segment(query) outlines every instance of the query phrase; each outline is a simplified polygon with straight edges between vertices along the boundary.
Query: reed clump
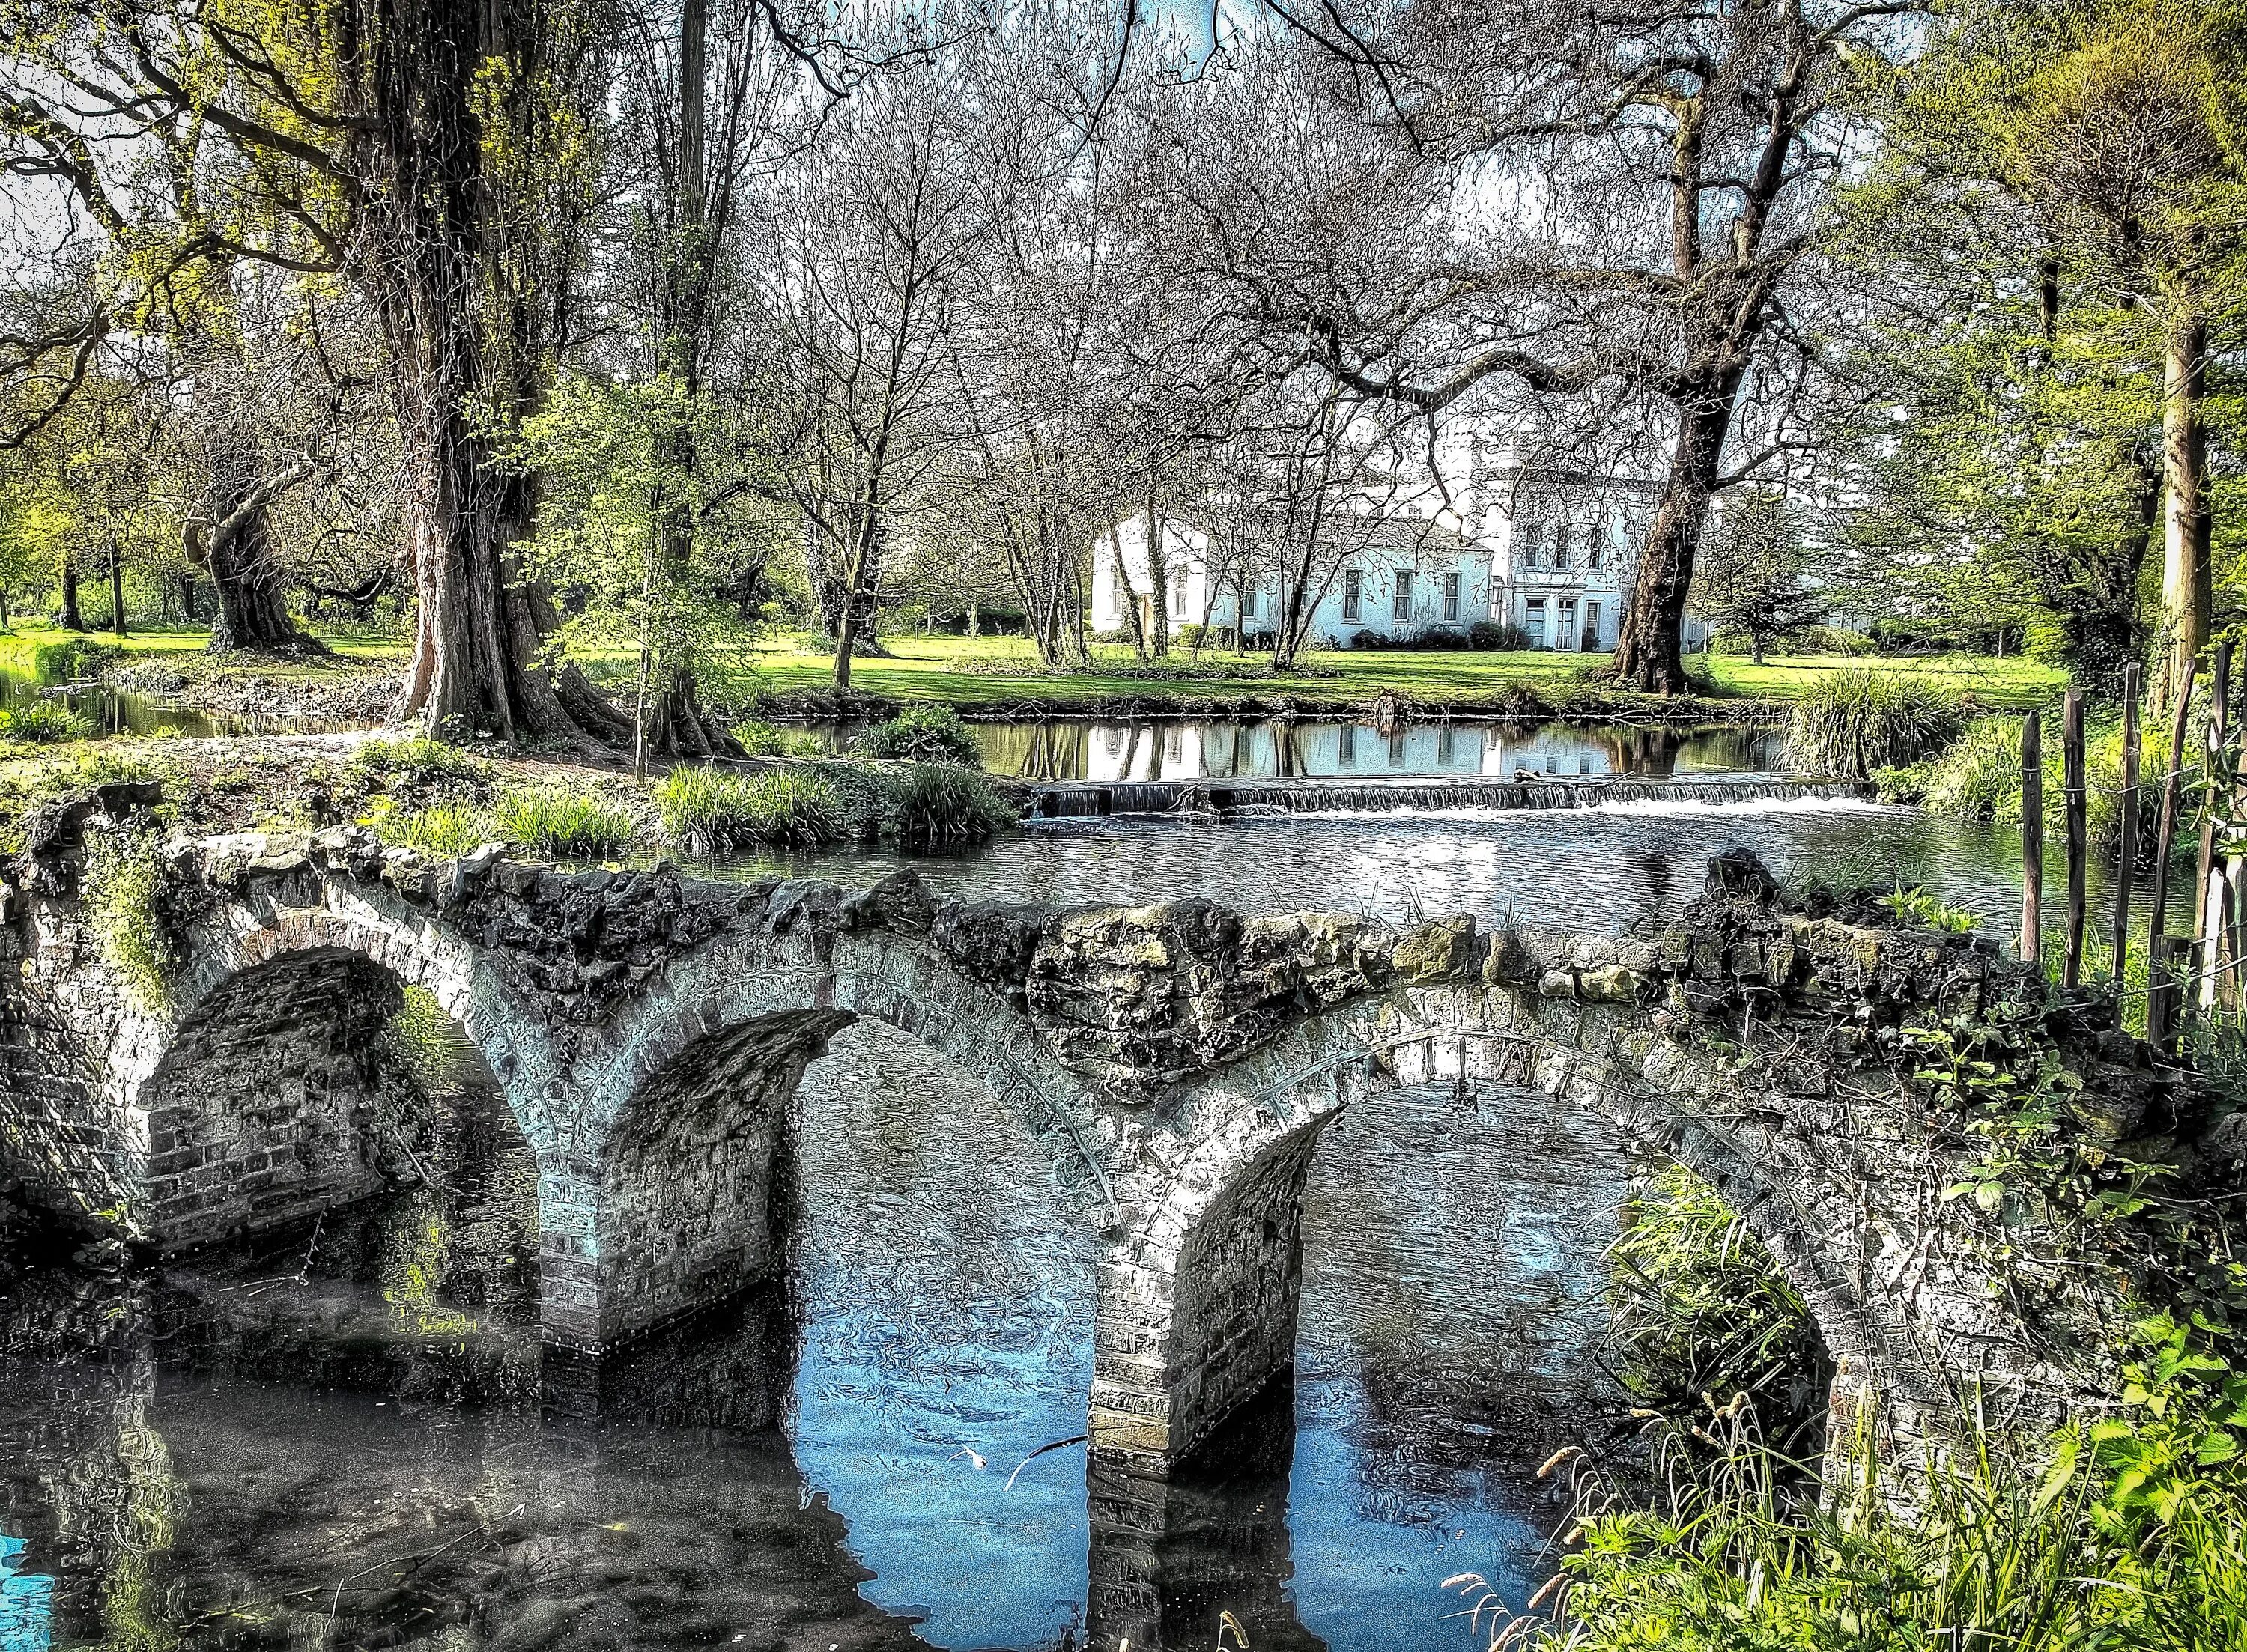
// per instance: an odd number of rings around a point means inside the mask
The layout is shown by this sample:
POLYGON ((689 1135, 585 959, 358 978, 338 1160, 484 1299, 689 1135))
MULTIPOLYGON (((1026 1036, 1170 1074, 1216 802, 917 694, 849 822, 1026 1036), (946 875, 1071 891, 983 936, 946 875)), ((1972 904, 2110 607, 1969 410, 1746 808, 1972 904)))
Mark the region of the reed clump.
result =
POLYGON ((972 768, 981 767, 980 748, 973 735, 957 712, 948 706, 914 707, 864 731, 853 747, 859 755, 876 759, 953 763, 972 768))
POLYGON ((635 821, 628 809, 594 791, 543 786, 513 790, 502 795, 493 814, 500 835, 515 846, 561 858, 593 859, 618 854, 629 847, 635 836, 635 821))
POLYGON ((1858 669, 1837 672, 1822 679, 1793 707, 1783 761, 1796 772, 1863 779, 1881 770, 1915 762, 1956 735, 1964 723, 1964 713, 1955 699, 1936 685, 1909 673, 1858 669))
POLYGON ((851 836, 843 803, 835 787, 822 775, 788 768, 747 775, 704 765, 673 768, 656 791, 657 808, 664 836, 690 855, 712 857, 755 845, 810 850, 851 836))
POLYGON ((895 838, 903 846, 921 849, 955 849, 973 846, 1017 823, 1017 814, 983 775, 949 763, 915 763, 896 781, 890 810, 895 838))

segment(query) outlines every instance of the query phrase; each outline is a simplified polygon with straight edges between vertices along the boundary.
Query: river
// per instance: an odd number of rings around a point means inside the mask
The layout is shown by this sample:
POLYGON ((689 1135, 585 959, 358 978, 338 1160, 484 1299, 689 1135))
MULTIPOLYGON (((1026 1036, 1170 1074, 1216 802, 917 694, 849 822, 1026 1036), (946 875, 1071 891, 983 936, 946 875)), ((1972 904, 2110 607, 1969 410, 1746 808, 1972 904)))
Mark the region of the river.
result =
MULTIPOLYGON (((1093 1235, 1035 1145, 980 1082, 885 1027, 843 1032, 800 1087, 790 1288, 740 1300, 599 1365, 540 1348, 535 1325, 535 1171, 473 1052, 455 1047, 427 1178, 370 1206, 141 1278, 33 1271, 0 1303, 0 1652, 60 1647, 851 1648, 1113 1648, 1117 1601, 1154 1602, 1165 1645, 1207 1648, 1226 1608, 1259 1648, 1479 1648, 1444 1579, 1477 1572, 1519 1604, 1548 1570, 1541 1551, 1562 1512, 1535 1467, 1555 1446, 1616 1428, 1622 1409, 1603 1337, 1602 1253, 1622 1225, 1633 1164, 1592 1123, 1507 1089, 1400 1090, 1344 1115, 1322 1140, 1306 1193, 1297 1372, 1222 1469, 1154 1492, 1089 1467, 1080 1444, 1091 1360, 1093 1235)), ((1710 856, 1745 845, 1786 877, 1921 885, 2004 926, 2018 900, 2013 834, 1871 804, 1619 805, 1565 812, 1069 821, 1037 824, 970 857, 912 863, 946 892, 1073 903, 1205 895, 1255 913, 1316 907, 1403 919, 1451 911, 1620 932, 1658 921, 1698 892, 1710 856)), ((826 875, 861 883, 905 862, 857 853, 735 862, 727 876, 826 875)), ((1754 753, 1684 740, 1654 759, 1720 768, 1754 753)))

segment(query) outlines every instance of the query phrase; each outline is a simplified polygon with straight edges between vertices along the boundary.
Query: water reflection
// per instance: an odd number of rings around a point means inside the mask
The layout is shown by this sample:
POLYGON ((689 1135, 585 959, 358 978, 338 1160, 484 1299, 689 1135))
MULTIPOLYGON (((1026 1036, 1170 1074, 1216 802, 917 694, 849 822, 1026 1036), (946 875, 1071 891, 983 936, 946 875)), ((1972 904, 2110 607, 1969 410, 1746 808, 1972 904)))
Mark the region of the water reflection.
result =
POLYGON ((1153 781, 1200 779, 1475 777, 1640 775, 1663 778, 1683 774, 1752 775, 1770 772, 1777 761, 1779 737, 1774 730, 1728 727, 1691 730, 1556 723, 1487 726, 1422 724, 1385 730, 1369 721, 1057 720, 974 725, 986 766, 994 773, 1037 780, 1153 781))

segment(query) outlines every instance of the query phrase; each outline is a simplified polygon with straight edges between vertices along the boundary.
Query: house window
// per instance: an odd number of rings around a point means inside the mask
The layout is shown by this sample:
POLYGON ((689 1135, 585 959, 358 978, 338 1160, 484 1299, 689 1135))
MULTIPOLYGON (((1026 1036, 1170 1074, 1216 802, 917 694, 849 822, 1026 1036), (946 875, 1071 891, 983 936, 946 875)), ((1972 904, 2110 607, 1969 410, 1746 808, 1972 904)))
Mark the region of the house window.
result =
POLYGON ((1598 600, 1586 602, 1582 645, 1584 652, 1596 652, 1601 645, 1602 604, 1598 600))
POLYGON ((1543 648, 1546 645, 1546 602, 1543 597, 1526 599, 1525 606, 1525 630, 1530 648, 1543 648))
POLYGON ((1533 522, 1522 525, 1519 536, 1522 565, 1526 569, 1533 570, 1539 566, 1540 554, 1543 534, 1543 524, 1533 522))
POLYGON ((1456 622, 1460 617, 1460 609, 1463 577, 1458 570, 1450 570, 1444 575, 1443 604, 1443 618, 1448 622, 1456 622))
POLYGON ((1410 571, 1399 571, 1395 575, 1392 616, 1395 622, 1404 622, 1408 618, 1414 576, 1410 571))
POLYGON ((1187 595, 1188 576, 1185 568, 1174 570, 1171 577, 1171 610, 1174 616, 1182 618, 1187 613, 1187 595))
POLYGON ((1578 603, 1573 598, 1561 598, 1557 603, 1557 618, 1554 643, 1556 649, 1574 650, 1580 642, 1577 624, 1578 603))
POLYGON ((1601 536, 1595 533, 1588 541, 1586 550, 1586 565, 1588 570, 1594 572, 1601 571, 1603 565, 1604 546, 1601 536))
POLYGON ((1246 584, 1242 590, 1240 605, 1241 618, 1245 620, 1253 620, 1259 617, 1260 587, 1246 584))
POLYGON ((1346 570, 1343 576, 1344 585, 1342 618, 1347 622, 1356 622, 1362 620, 1363 596, 1363 575, 1360 570, 1346 570))
POLYGON ((1553 566, 1555 570, 1565 570, 1569 567, 1571 526, 1564 522, 1556 525, 1554 531, 1553 566))

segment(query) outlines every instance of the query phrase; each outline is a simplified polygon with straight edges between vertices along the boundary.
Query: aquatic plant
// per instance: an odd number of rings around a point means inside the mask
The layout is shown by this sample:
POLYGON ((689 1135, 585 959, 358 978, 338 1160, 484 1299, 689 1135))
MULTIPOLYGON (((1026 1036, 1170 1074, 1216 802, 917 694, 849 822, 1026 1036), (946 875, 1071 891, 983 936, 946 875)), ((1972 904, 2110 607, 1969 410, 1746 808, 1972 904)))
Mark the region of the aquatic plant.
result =
POLYGON ((417 809, 400 809, 386 799, 379 799, 360 821, 389 846, 418 850, 433 855, 452 857, 465 854, 483 843, 496 841, 502 835, 485 811, 466 803, 437 803, 417 809))
POLYGON ((10 709, 0 709, 0 737, 32 744, 50 744, 92 738, 98 731, 92 721, 58 700, 39 700, 10 709))
POLYGON ((947 706, 915 707, 866 730, 853 745, 859 755, 879 759, 954 763, 973 768, 981 767, 980 749, 973 734, 954 709, 947 706))
POLYGON ((891 829, 899 843, 914 848, 953 848, 979 843, 1016 822, 1016 812, 984 776, 951 764, 915 763, 896 782, 891 809, 891 829))
POLYGON ((620 852, 630 845, 636 833, 636 823, 629 810, 596 792, 557 787, 516 788, 501 795, 493 816, 500 834, 516 846, 545 855, 570 858, 593 858, 620 852))
POLYGON ((716 857, 752 844, 812 849, 853 835, 837 790, 823 775, 782 768, 750 775, 707 766, 681 765, 673 770, 657 791, 657 804, 665 837, 692 855, 716 857))
POLYGON ((1964 715, 1955 699, 1934 683, 1905 672, 1854 669, 1833 672, 1819 679, 1792 709, 1783 761, 1797 772, 1867 778, 1878 770, 1912 762, 1958 732, 1964 715))

